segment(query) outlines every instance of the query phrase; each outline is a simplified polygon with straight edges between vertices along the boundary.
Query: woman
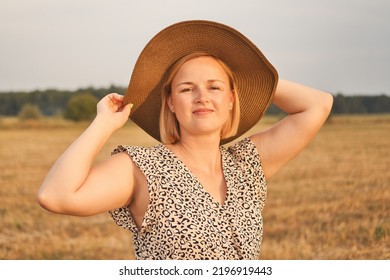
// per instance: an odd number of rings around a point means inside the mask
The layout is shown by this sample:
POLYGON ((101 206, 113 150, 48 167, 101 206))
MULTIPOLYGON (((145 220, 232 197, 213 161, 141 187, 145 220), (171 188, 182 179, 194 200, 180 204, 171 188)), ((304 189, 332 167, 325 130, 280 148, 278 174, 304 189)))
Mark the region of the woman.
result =
POLYGON ((53 166, 43 183, 38 195, 39 202, 44 208, 57 213, 84 216, 109 211, 117 224, 131 231, 134 236, 134 246, 137 259, 259 259, 263 228, 261 212, 265 204, 266 181, 306 146, 322 126, 331 110, 332 95, 295 83, 278 79, 277 72, 258 49, 246 38, 234 29, 214 22, 204 21, 188 21, 173 25, 163 30, 150 41, 141 54, 134 69, 125 98, 112 92, 98 103, 96 117, 88 128, 64 153, 53 166), (119 146, 110 158, 96 166, 92 166, 95 158, 113 132, 124 125, 129 115, 143 129, 162 143, 151 148, 128 146, 119 146), (229 142, 242 135, 255 125, 264 113, 271 101, 289 115, 271 128, 254 134, 227 148, 221 145, 229 142))

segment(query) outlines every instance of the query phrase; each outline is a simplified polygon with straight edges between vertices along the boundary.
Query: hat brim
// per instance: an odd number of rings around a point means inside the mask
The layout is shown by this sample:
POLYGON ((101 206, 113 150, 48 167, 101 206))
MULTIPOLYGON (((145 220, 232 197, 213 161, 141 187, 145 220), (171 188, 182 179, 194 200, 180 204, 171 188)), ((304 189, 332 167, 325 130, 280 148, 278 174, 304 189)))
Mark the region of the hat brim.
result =
POLYGON ((221 144, 229 142, 244 134, 255 125, 261 118, 270 104, 277 85, 278 75, 276 70, 256 46, 248 39, 238 31, 228 26, 215 22, 199 20, 180 22, 165 28, 152 38, 142 51, 135 65, 124 100, 125 104, 134 103, 130 116, 133 121, 152 137, 161 142, 159 127, 159 119, 161 107, 161 95, 166 72, 178 59, 195 52, 204 52, 219 58, 232 70, 237 87, 240 104, 240 121, 236 135, 227 139, 222 139, 221 144))

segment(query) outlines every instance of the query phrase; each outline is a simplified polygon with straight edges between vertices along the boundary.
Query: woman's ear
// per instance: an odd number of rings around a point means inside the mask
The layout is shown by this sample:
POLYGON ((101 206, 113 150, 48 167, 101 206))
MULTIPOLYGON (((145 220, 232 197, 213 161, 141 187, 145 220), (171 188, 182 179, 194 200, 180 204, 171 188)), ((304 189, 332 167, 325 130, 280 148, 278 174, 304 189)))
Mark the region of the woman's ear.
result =
POLYGON ((233 88, 230 92, 230 104, 232 104, 232 108, 234 106, 234 102, 235 98, 234 99, 235 92, 233 88))
POLYGON ((174 113, 174 107, 172 103, 171 95, 170 94, 167 98, 167 104, 171 112, 174 113))

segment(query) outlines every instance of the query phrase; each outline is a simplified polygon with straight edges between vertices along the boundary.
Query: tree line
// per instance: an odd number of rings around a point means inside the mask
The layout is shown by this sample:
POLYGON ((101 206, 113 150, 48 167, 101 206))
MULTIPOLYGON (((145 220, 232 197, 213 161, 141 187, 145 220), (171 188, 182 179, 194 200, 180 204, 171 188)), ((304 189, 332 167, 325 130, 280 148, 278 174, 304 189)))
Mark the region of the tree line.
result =
MULTIPOLYGON (((31 91, 29 92, 4 92, 0 93, 0 116, 18 116, 24 111, 31 113, 32 108, 37 113, 45 116, 63 116, 70 119, 77 120, 91 118, 95 113, 96 104, 102 97, 111 92, 116 92, 120 94, 125 94, 126 88, 115 86, 111 86, 107 88, 94 88, 92 87, 79 89, 74 91, 68 91, 52 89, 31 91), (74 114, 85 114, 74 118, 74 114)), ((373 96, 368 95, 362 96, 347 96, 340 93, 334 95, 334 104, 332 110, 332 114, 375 114, 390 113, 390 97, 384 94, 373 96)), ((283 113, 275 106, 272 106, 268 109, 267 114, 272 115, 283 113)))
POLYGON ((67 118, 75 121, 91 119, 95 115, 97 102, 108 93, 113 92, 124 94, 125 88, 111 85, 109 88, 92 88, 94 87, 83 88, 73 91, 52 89, 42 90, 38 90, 27 92, 0 92, 0 116, 19 116, 23 119, 36 118, 43 116, 58 116, 67 118))

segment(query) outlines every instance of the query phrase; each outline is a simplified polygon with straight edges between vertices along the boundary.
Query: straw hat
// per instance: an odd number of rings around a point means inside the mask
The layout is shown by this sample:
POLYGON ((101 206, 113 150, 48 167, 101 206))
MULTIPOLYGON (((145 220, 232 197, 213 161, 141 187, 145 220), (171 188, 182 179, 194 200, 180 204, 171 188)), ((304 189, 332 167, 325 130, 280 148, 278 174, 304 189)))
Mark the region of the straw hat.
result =
POLYGON ((242 135, 254 126, 261 118, 270 104, 272 97, 277 85, 278 75, 275 69, 257 47, 248 39, 238 31, 228 26, 215 22, 199 20, 176 23, 162 30, 150 40, 141 53, 135 65, 124 100, 125 104, 134 103, 130 116, 132 120, 151 136, 160 142, 159 119, 161 104, 161 95, 166 72, 178 59, 195 52, 204 52, 217 57, 228 65, 233 73, 237 87, 241 113, 239 126, 236 136, 221 140, 222 144, 229 142, 242 135))

